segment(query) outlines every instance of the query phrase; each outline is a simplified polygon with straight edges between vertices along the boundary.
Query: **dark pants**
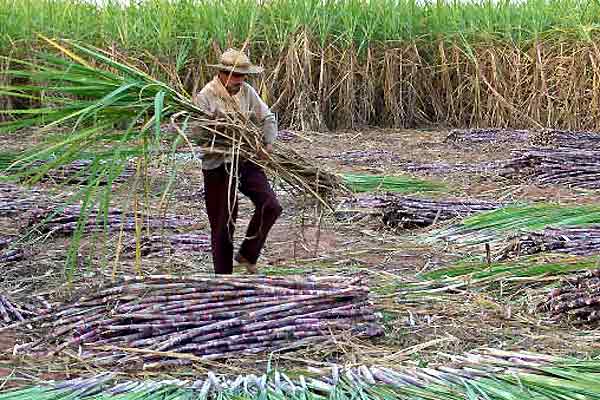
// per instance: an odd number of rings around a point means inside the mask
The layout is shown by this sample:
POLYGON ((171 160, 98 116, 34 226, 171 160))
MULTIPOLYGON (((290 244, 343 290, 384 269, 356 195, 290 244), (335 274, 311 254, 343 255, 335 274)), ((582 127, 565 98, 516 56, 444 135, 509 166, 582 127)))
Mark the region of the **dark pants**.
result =
MULTIPOLYGON (((211 235, 212 257, 216 274, 231 274, 233 270, 233 237, 238 209, 236 192, 237 182, 236 176, 232 176, 230 183, 230 176, 231 164, 224 164, 217 168, 209 170, 203 170, 206 207, 211 229, 211 235)), ((282 209, 271 187, 263 170, 250 162, 241 162, 237 174, 239 178, 239 191, 248 197, 254 204, 255 210, 247 230, 246 236, 238 253, 251 263, 256 264, 270 229, 281 214, 282 209)))

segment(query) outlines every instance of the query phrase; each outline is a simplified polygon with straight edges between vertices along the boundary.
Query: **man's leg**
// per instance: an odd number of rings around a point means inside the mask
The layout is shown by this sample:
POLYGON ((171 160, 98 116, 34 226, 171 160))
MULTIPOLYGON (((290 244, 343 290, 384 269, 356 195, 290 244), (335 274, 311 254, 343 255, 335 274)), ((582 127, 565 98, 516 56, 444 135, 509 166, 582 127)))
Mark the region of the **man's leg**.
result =
POLYGON ((237 183, 235 177, 231 183, 231 188, 229 181, 230 175, 223 164, 217 168, 209 170, 203 170, 206 208, 211 229, 211 245, 214 268, 216 274, 231 274, 233 271, 233 238, 237 213, 237 197, 235 194, 237 183))
POLYGON ((249 224, 245 238, 240 248, 239 253, 245 260, 251 264, 256 264, 268 234, 273 225, 282 212, 282 208, 279 203, 262 168, 259 167, 249 162, 245 162, 240 169, 240 191, 251 199, 255 207, 255 212, 249 224))

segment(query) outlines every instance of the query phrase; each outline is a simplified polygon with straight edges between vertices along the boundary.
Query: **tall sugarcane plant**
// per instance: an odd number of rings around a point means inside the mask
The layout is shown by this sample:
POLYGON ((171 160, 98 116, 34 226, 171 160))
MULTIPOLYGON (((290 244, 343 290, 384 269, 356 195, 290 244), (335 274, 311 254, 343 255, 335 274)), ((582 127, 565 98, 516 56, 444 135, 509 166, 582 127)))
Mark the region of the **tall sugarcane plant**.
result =
MULTIPOLYGON (((134 66, 136 61, 113 56, 102 50, 71 41, 57 41, 42 37, 54 51, 41 52, 33 62, 2 57, 15 68, 6 72, 11 81, 28 82, 12 86, 0 86, 0 95, 21 99, 40 106, 36 108, 4 110, 0 112, 14 119, 0 124, 0 134, 13 133, 25 128, 34 128, 45 134, 43 143, 23 153, 9 163, 3 161, 0 179, 25 180, 34 183, 43 179, 49 172, 84 158, 88 161, 82 175, 88 176, 85 185, 72 200, 82 202, 84 211, 100 201, 107 210, 111 194, 112 183, 128 164, 135 158, 137 174, 132 190, 136 199, 139 191, 147 196, 147 166, 162 152, 175 152, 180 144, 197 150, 188 137, 191 131, 202 146, 211 146, 211 150, 229 153, 236 165, 242 158, 260 165, 272 176, 280 179, 296 190, 307 192, 329 207, 327 194, 340 187, 340 178, 308 162, 296 152, 281 143, 276 143, 275 152, 265 157, 260 150, 261 130, 241 115, 229 115, 214 119, 205 114, 193 101, 183 87, 166 84, 134 66), (171 129, 162 129, 168 124, 171 129)), ((71 256, 78 244, 86 217, 82 211, 81 226, 76 230, 71 256)), ((132 203, 136 206, 141 203, 136 200, 132 203)))
POLYGON ((206 115, 193 101, 190 95, 181 87, 173 87, 151 76, 133 65, 133 61, 117 59, 102 50, 69 41, 56 41, 43 37, 60 55, 41 53, 35 63, 5 58, 19 68, 7 71, 9 77, 28 80, 30 84, 0 87, 0 94, 28 100, 44 105, 33 109, 5 110, 1 113, 21 118, 0 124, 0 132, 13 132, 21 128, 40 127, 47 132, 62 129, 61 136, 54 134, 54 143, 44 145, 19 160, 20 166, 26 166, 37 160, 54 156, 53 162, 41 168, 28 169, 27 174, 35 181, 50 169, 74 160, 84 151, 102 152, 105 159, 122 159, 124 154, 139 153, 146 161, 160 150, 165 141, 180 142, 193 146, 186 134, 189 128, 201 142, 213 150, 229 153, 234 160, 246 159, 261 165, 269 172, 296 188, 308 192, 321 200, 324 192, 338 187, 338 178, 307 162, 299 154, 279 143, 274 154, 266 158, 259 156, 260 130, 241 115, 227 115, 215 120, 206 115), (169 120, 174 131, 166 133, 162 128, 169 120), (214 147, 214 142, 224 144, 220 150, 214 147))

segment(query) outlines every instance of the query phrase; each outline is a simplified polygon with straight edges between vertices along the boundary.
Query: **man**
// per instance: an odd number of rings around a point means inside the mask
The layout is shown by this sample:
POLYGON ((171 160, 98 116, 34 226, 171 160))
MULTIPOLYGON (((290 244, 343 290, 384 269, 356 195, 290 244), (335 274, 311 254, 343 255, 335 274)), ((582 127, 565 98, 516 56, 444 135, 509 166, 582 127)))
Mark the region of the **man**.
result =
MULTIPOLYGON (((245 266, 249 273, 257 273, 256 263, 271 228, 281 213, 282 209, 262 168, 249 161, 240 160, 237 169, 229 155, 216 152, 208 152, 203 155, 202 167, 204 178, 206 208, 211 228, 211 242, 214 267, 217 274, 231 274, 233 270, 233 237, 238 208, 237 199, 237 183, 239 179, 239 190, 253 202, 255 210, 246 232, 245 238, 235 258, 239 264, 245 266)), ((263 69, 252 64, 247 56, 242 52, 232 48, 223 53, 217 65, 210 65, 218 70, 216 76, 199 93, 194 99, 195 103, 209 115, 216 116, 232 113, 244 116, 262 129, 262 149, 258 149, 264 157, 270 152, 277 133, 277 123, 274 115, 257 93, 245 80, 248 75, 261 73, 263 69)))

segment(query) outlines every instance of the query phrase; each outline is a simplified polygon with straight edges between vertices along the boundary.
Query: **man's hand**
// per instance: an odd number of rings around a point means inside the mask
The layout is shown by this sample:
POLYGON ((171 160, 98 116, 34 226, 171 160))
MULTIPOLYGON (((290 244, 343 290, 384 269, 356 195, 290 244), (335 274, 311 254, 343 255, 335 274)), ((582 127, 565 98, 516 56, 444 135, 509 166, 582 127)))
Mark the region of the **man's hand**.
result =
POLYGON ((270 144, 266 144, 259 149, 258 154, 257 154, 260 159, 264 160, 268 160, 270 156, 268 155, 273 152, 273 148, 272 144, 268 143, 270 144))

